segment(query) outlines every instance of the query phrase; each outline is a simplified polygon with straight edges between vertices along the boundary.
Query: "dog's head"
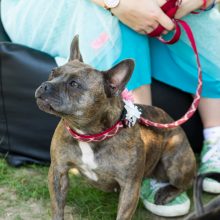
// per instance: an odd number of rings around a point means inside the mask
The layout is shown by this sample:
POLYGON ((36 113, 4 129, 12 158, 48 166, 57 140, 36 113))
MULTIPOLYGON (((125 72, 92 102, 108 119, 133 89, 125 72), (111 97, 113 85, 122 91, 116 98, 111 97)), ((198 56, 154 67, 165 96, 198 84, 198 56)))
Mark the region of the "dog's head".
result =
POLYGON ((35 95, 39 108, 44 111, 61 117, 69 115, 77 117, 81 116, 82 117, 86 114, 87 117, 91 117, 101 109, 102 109, 108 99, 120 95, 131 76, 134 66, 133 60, 129 59, 123 61, 107 71, 99 71, 84 63, 79 49, 78 40, 78 36, 73 39, 73 41, 71 45, 69 62, 60 67, 53 69, 47 82, 42 83, 35 93, 35 95))

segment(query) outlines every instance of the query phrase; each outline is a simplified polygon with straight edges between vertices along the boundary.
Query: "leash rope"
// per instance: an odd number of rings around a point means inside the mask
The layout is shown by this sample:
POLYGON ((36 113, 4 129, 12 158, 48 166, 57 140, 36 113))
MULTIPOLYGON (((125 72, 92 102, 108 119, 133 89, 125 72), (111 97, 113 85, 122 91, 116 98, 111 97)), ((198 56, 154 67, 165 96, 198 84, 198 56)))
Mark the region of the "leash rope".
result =
POLYGON ((193 116, 197 109, 200 101, 202 88, 202 75, 201 66, 195 40, 191 29, 189 25, 184 21, 179 19, 175 19, 174 17, 177 10, 181 2, 177 0, 169 0, 160 8, 171 18, 172 18, 175 24, 175 31, 173 36, 172 39, 167 41, 162 38, 161 35, 165 28, 160 25, 152 32, 148 35, 151 37, 156 37, 163 43, 168 44, 172 44, 176 43, 179 39, 181 34, 181 30, 180 26, 183 28, 189 40, 195 55, 198 68, 198 84, 195 96, 193 101, 187 112, 179 119, 171 123, 164 124, 153 122, 149 120, 142 117, 140 119, 140 123, 145 125, 148 126, 153 126, 159 128, 171 128, 176 127, 184 123, 190 119, 193 116))

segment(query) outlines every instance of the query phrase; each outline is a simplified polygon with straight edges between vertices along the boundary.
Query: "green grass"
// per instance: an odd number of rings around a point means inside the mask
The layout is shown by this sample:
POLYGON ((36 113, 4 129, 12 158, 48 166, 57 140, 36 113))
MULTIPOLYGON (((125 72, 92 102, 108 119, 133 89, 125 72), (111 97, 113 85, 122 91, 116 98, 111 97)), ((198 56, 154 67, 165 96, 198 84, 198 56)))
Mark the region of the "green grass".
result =
POLYGON ((49 195, 47 187, 47 182, 46 175, 47 177, 48 168, 46 167, 33 165, 24 167, 22 168, 16 168, 8 166, 4 159, 0 159, 0 186, 5 186, 16 191, 16 193, 22 200, 26 200, 30 198, 37 199, 46 199, 50 196, 49 195))
MULTIPOLYGON (((74 207, 74 211, 80 216, 80 219, 103 220, 114 219, 116 215, 117 206, 118 200, 118 194, 114 193, 106 193, 92 187, 87 184, 82 178, 78 176, 74 176, 70 174, 70 189, 68 195, 67 201, 67 205, 74 207)), ((4 159, 0 159, 0 187, 4 187, 3 186, 15 191, 20 200, 25 201, 29 200, 31 198, 37 200, 42 199, 49 203, 49 194, 47 184, 47 179, 48 167, 36 165, 28 165, 24 167, 19 168, 15 168, 10 166, 6 163, 4 159)), ((20 219, 19 215, 16 219, 20 219)))
MULTIPOLYGON (((77 217, 73 218, 79 220, 81 219, 96 220, 110 220, 115 219, 117 210, 118 198, 118 193, 106 193, 94 188, 90 186, 79 176, 70 175, 70 189, 68 194, 67 203, 68 206, 74 208, 70 211, 77 217)), ((50 213, 49 208, 50 199, 47 184, 47 179, 48 167, 36 165, 27 165, 24 167, 18 168, 14 168, 10 166, 6 163, 4 159, 0 159, 0 187, 6 188, 13 191, 18 198, 17 202, 22 201, 26 201, 27 204, 30 199, 37 201, 40 200, 45 204, 47 204, 48 213, 50 213)), ((142 203, 140 202, 135 214, 133 220, 157 219, 156 217, 144 209, 142 203)), ((212 195, 204 194, 204 201, 205 203, 214 197, 212 195)), ((18 212, 17 215, 13 220, 17 220, 22 219, 18 212)), ((188 193, 192 198, 192 189, 188 193)), ((0 214, 5 211, 0 209, 0 214)), ((43 219, 49 219, 48 217, 43 219)), ((38 217, 37 219, 42 219, 38 217)))
MULTIPOLYGON (((67 201, 67 205, 74 207, 74 211, 78 214, 79 218, 93 220, 110 220, 115 219, 117 210, 118 198, 118 193, 106 193, 94 188, 89 185, 79 176, 75 176, 70 174, 70 189, 68 193, 67 201)), ((25 167, 17 168, 12 167, 7 164, 4 159, 0 159, 0 187, 3 186, 15 191, 20 200, 29 200, 30 198, 38 200, 41 199, 49 203, 49 194, 47 184, 47 179, 48 167, 36 165, 26 165, 25 167)), ((146 215, 147 211, 144 210, 141 204, 139 206, 139 212, 136 213, 135 219, 148 219, 140 217, 143 215, 146 215)))

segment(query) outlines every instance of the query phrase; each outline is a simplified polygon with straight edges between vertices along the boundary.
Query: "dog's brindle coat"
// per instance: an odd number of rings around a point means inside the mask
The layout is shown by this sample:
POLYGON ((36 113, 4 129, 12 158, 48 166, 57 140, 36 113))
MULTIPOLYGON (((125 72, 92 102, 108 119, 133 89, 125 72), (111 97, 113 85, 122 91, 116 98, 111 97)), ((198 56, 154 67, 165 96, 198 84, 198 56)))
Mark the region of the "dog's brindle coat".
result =
MULTIPOLYGON (((51 165, 49 171, 49 188, 51 199, 53 220, 60 220, 64 218, 64 209, 68 186, 68 173, 69 169, 76 167, 82 175, 93 185, 105 191, 114 191, 120 188, 120 193, 117 217, 117 220, 126 220, 131 219, 135 211, 139 197, 141 183, 144 177, 152 177, 160 180, 169 181, 170 185, 160 189, 156 196, 156 204, 162 204, 167 203, 180 193, 186 190, 191 184, 195 175, 196 165, 194 155, 185 134, 180 127, 169 129, 161 129, 143 126, 137 123, 134 127, 122 129, 118 134, 111 138, 101 142, 95 143, 90 143, 80 142, 72 138, 65 127, 64 121, 71 127, 79 132, 86 134, 100 133, 115 124, 119 119, 121 115, 123 107, 123 103, 120 94, 129 80, 133 70, 134 64, 132 60, 125 60, 120 63, 108 71, 99 71, 83 63, 78 44, 78 37, 75 37, 71 46, 71 55, 68 63, 53 70, 48 81, 43 83, 37 90, 35 94, 39 108, 46 112, 56 115, 62 118, 55 131, 51 145, 51 165)), ((138 105, 142 111, 142 116, 156 122, 165 123, 173 122, 172 120, 165 112, 158 108, 150 106, 138 105)))

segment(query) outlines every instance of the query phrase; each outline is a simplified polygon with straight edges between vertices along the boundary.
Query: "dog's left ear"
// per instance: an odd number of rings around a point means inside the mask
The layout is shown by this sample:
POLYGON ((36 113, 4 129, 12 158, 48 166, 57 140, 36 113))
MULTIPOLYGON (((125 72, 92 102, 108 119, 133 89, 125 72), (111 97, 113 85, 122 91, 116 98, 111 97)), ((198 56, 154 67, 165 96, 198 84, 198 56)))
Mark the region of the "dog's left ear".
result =
POLYGON ((79 35, 76 35, 73 40, 71 44, 70 51, 70 56, 69 61, 77 59, 78 60, 81 62, 83 62, 82 56, 80 52, 79 45, 79 35))
POLYGON ((125 87, 125 86, 131 77, 132 73, 134 69, 134 61, 131 59, 126 59, 119 63, 115 66, 109 70, 103 72, 105 81, 105 85, 106 93, 108 96, 117 96, 121 94, 125 87))

